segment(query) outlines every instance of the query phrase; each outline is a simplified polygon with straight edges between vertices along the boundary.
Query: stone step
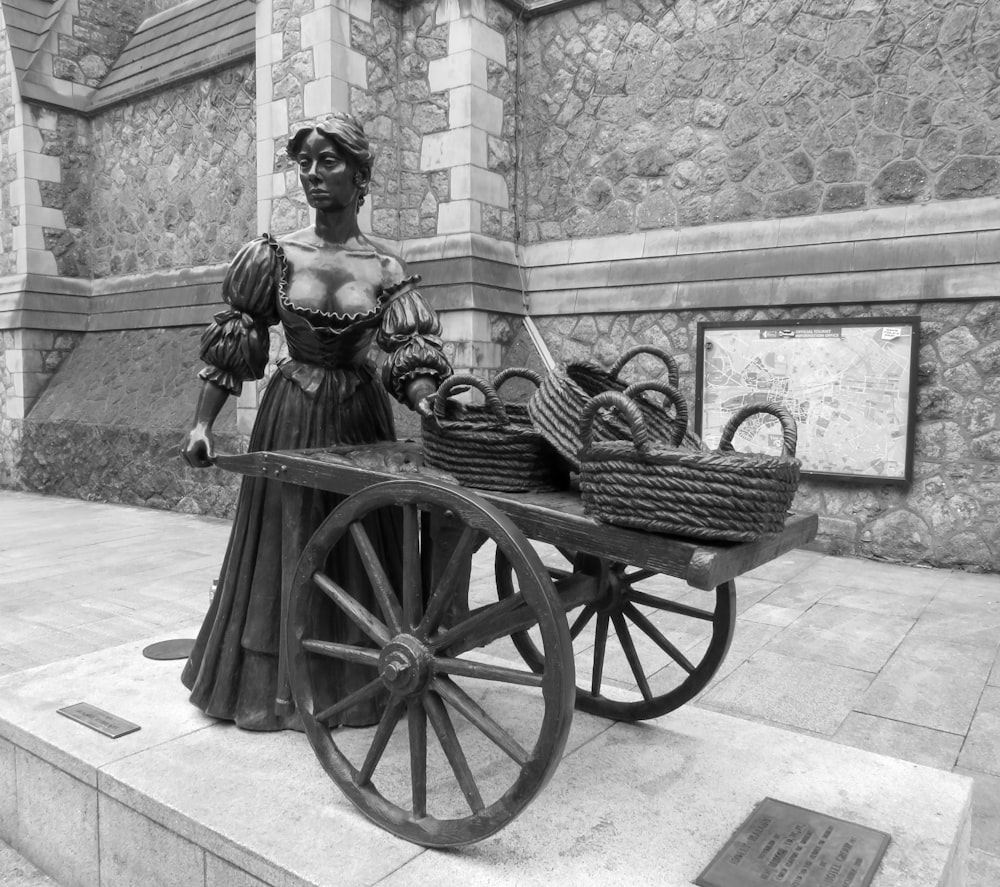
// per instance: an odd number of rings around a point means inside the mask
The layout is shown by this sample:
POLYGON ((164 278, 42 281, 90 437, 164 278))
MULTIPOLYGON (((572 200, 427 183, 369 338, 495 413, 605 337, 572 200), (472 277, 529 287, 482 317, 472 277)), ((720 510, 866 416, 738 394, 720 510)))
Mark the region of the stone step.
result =
MULTIPOLYGON (((576 713, 563 761, 548 785, 512 824, 478 844, 443 853, 403 842, 369 822, 324 774, 305 737, 297 733, 253 734, 206 718, 189 704, 179 680, 180 662, 146 660, 140 652, 153 638, 0 678, 0 837, 66 887, 407 887, 411 885, 616 885, 688 887, 762 798, 770 797, 888 832, 893 837, 872 887, 963 887, 969 836, 971 782, 967 778, 690 706, 662 718, 635 726, 576 713), (57 709, 83 701, 141 725, 141 730, 113 740, 57 714, 57 709)), ((516 722, 528 708, 515 690, 493 686, 484 704, 505 723, 516 722)), ((391 772, 397 750, 391 745, 384 766, 391 772)))

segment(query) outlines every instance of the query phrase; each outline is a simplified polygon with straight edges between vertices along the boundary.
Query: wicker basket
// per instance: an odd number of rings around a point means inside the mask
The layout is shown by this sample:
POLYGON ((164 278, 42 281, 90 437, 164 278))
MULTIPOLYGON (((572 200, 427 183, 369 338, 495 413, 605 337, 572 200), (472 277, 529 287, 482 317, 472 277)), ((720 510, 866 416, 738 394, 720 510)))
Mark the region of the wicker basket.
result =
MULTIPOLYGON (((528 368, 503 368, 493 377, 491 384, 494 390, 498 395, 503 384, 513 378, 523 378, 532 384, 537 391, 543 380, 538 373, 528 368)), ((511 422, 518 425, 522 425, 529 428, 533 428, 528 409, 527 402, 520 403, 514 402, 504 402, 504 407, 511 422)))
POLYGON ((563 484, 559 468, 544 438, 535 430, 523 422, 514 422, 491 384, 470 374, 450 376, 441 386, 434 399, 434 415, 422 421, 424 458, 427 465, 452 473, 461 484, 474 488, 510 492, 541 491, 559 489, 563 484), (448 393, 458 386, 470 386, 483 393, 486 404, 466 404, 459 407, 448 400, 448 393))
MULTIPOLYGON (((541 432, 565 461, 579 471, 579 453, 581 445, 579 431, 581 414, 593 396, 608 391, 623 392, 630 386, 619 378, 621 371, 631 359, 640 354, 650 354, 662 360, 667 368, 670 387, 676 388, 678 380, 678 367, 673 357, 655 346, 639 345, 624 352, 608 371, 588 362, 571 363, 547 376, 529 403, 529 412, 536 428, 541 432)), ((672 439, 675 422, 666 417, 663 408, 641 395, 635 401, 647 419, 647 431, 654 439, 665 441, 672 439)), ((596 440, 623 440, 629 437, 629 426, 616 416, 610 418, 601 413, 594 421, 592 433, 596 440)), ((704 449, 700 439, 686 430, 680 446, 695 450, 704 449)))
MULTIPOLYGON (((781 532, 798 485, 800 463, 794 457, 796 437, 795 421, 784 407, 774 403, 746 406, 728 419, 717 452, 693 452, 675 448, 681 437, 676 425, 674 446, 651 442, 641 409, 623 394, 608 392, 595 397, 586 407, 581 423, 582 451, 581 455, 580 488, 585 510, 598 519, 613 524, 701 539, 724 541, 752 541, 764 535, 781 532), (780 456, 735 452, 731 440, 741 423, 757 414, 770 414, 780 420, 784 445, 780 456), (626 417, 634 441, 594 442, 592 433, 595 418, 603 407, 614 407, 626 417)), ((670 400, 679 406, 680 395, 670 400)))

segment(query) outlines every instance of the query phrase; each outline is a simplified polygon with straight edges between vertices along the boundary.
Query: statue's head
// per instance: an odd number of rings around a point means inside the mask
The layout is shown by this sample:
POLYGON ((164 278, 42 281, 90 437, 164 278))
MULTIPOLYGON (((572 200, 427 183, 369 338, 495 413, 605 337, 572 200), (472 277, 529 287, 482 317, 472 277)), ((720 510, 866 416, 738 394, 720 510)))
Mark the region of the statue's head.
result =
POLYGON ((327 115, 297 125, 292 131, 286 147, 286 153, 293 161, 297 157, 303 142, 312 132, 317 132, 329 139, 339 153, 352 165, 356 168, 361 195, 358 202, 360 207, 369 188, 374 157, 367 137, 360 122, 353 116, 343 112, 335 111, 327 115))

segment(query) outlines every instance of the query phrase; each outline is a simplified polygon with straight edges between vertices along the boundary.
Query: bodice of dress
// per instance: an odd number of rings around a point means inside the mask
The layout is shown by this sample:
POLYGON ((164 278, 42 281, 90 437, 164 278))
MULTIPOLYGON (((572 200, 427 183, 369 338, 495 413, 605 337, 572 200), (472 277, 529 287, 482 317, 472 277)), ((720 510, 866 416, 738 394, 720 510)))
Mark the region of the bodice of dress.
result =
POLYGON ((319 242, 311 236, 290 236, 279 242, 265 234, 244 246, 233 260, 223 284, 223 295, 231 310, 219 313, 202 337, 201 357, 209 366, 199 375, 238 395, 244 381, 264 376, 268 353, 268 327, 280 322, 285 330, 290 360, 281 366, 282 374, 295 380, 307 393, 317 391, 320 374, 335 370, 348 370, 370 364, 368 355, 373 339, 388 356, 382 367, 383 384, 394 397, 404 401, 407 382, 417 376, 430 376, 439 382, 452 373, 444 354, 438 319, 412 285, 419 278, 405 278, 402 264, 395 257, 369 249, 350 250, 319 242))
POLYGON ((396 262, 390 257, 373 251, 321 248, 312 243, 293 239, 286 239, 280 242, 286 265, 278 296, 278 316, 285 329, 290 357, 294 360, 328 369, 357 365, 365 361, 376 331, 384 301, 384 288, 396 262))

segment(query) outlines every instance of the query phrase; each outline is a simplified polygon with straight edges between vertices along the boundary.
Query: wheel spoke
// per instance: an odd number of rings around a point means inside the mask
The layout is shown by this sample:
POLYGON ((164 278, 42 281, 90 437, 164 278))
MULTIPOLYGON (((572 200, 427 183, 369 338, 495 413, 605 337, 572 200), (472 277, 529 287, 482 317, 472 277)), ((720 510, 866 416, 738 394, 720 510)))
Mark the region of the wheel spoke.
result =
POLYGON ((575 640, 580 633, 590 620, 596 614, 596 607, 591 604, 587 604, 583 609, 574 622, 570 629, 570 637, 575 640))
POLYGON ((624 618, 620 612, 616 612, 613 617, 615 630, 627 659, 631 670, 642 695, 647 701, 652 699, 652 693, 650 688, 627 624, 624 618))
POLYGON ((427 775, 426 771, 427 761, 427 742, 426 719, 423 706, 419 698, 410 698, 406 701, 408 720, 411 780, 412 813, 416 818, 426 816, 427 788, 427 775))
POLYGON ((695 672, 695 667, 681 651, 668 639, 662 633, 649 619, 630 603, 626 603, 623 611, 631 619, 634 624, 666 653, 682 668, 689 674, 695 672))
POLYGON ((392 634, 400 633, 402 626, 402 612, 395 592, 365 528, 359 521, 355 521, 349 528, 382 611, 389 624, 392 634))
POLYGON ((461 789, 473 813, 480 813, 486 808, 448 713, 440 699, 433 693, 428 693, 425 698, 425 708, 434 730, 449 762, 461 789))
POLYGON ((713 621, 716 615, 711 611, 704 610, 667 599, 660 598, 631 588, 624 596, 634 603, 652 607, 660 610, 667 611, 690 617, 707 621, 713 621))
POLYGON ((304 639, 301 646, 308 651, 325 657, 347 661, 374 667, 378 667, 380 659, 379 654, 371 649, 338 643, 312 639, 304 639))
POLYGON ((494 681, 526 686, 541 687, 543 683, 543 675, 521 670, 479 662, 446 657, 436 657, 434 661, 435 670, 443 673, 490 681, 494 681))
POLYGON ((420 565, 419 527, 418 510, 415 505, 409 504, 403 507, 403 521, 402 594, 404 623, 407 628, 415 627, 420 621, 422 613, 422 577, 420 565))
POLYGON ((445 649, 461 644, 461 648, 468 649, 483 645, 500 617, 506 616, 520 607, 526 607, 522 594, 519 592, 497 603, 485 606, 474 611, 466 619, 431 639, 431 644, 434 650, 445 649))
POLYGON ((375 696, 383 689, 384 685, 379 676, 363 687, 320 712, 314 715, 315 720, 324 722, 350 708, 375 696))
POLYGON ((609 619, 607 615, 602 614, 598 616, 594 650, 591 687, 591 691, 594 696, 599 696, 602 683, 604 660, 606 648, 609 623, 609 619))
POLYGON ((313 574, 313 579, 323 592, 335 602, 366 634, 380 645, 384 646, 390 639, 390 634, 385 624, 363 607, 349 594, 340 586, 324 574, 318 571, 313 574))
POLYGON ((574 575, 574 571, 547 566, 546 568, 549 575, 553 582, 556 582, 561 579, 565 579, 574 575))
POLYGON ((387 708, 383 714, 368 752, 357 779, 357 785, 362 786, 368 784, 385 750, 395 728, 403 713, 405 704, 401 697, 391 696, 387 708))
POLYGON ((657 571, 648 569, 638 569, 630 573, 624 573, 623 578, 631 584, 637 583, 658 575, 657 571))
POLYGON ((517 763, 522 766, 528 762, 529 754, 511 734, 497 722, 471 697, 460 687, 448 678, 443 676, 433 679, 432 688, 455 709, 517 763))
POLYGON ((463 568, 472 554, 478 534, 472 527, 465 527, 450 557, 430 598, 427 609, 420 624, 415 631, 418 636, 427 637, 437 629, 443 616, 452 600, 457 589, 458 580, 463 574, 463 568))

